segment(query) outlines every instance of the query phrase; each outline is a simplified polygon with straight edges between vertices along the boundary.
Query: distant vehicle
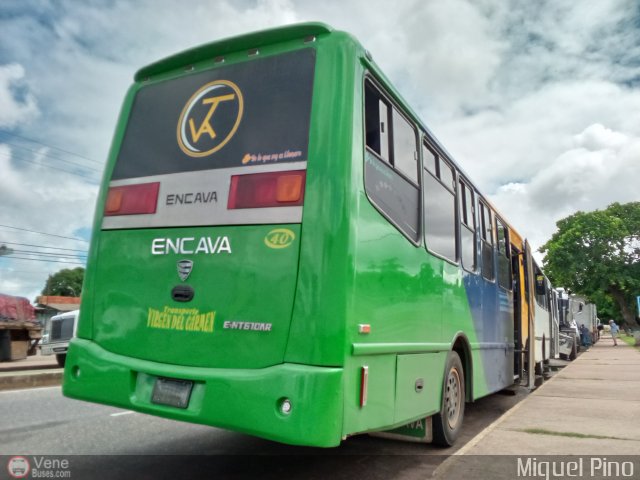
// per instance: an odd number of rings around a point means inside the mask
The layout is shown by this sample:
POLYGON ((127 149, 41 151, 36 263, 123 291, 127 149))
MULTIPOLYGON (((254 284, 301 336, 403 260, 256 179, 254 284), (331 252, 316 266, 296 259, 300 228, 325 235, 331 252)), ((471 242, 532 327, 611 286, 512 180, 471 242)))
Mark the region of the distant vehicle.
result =
POLYGON ((586 298, 575 295, 571 295, 570 302, 571 307, 568 314, 577 324, 578 328, 583 324, 591 334, 592 342, 597 341, 597 326, 599 322, 597 315, 597 309, 596 305, 588 302, 586 298))
POLYGON ((583 324, 591 334, 593 344, 598 340, 598 326, 599 320, 597 316, 597 310, 596 305, 587 302, 586 298, 571 294, 561 288, 557 289, 560 324, 560 351, 561 357, 571 360, 575 359, 582 345, 579 328, 583 324))
POLYGON ((567 360, 571 360, 575 359, 577 346, 576 343, 576 336, 573 334, 565 332, 559 332, 559 355, 561 359, 567 360))
POLYGON ((542 374, 550 359, 554 357, 555 353, 554 348, 555 340, 558 336, 558 332, 557 315, 553 314, 554 304, 551 284, 538 265, 533 261, 533 270, 535 282, 535 302, 531 302, 535 325, 535 366, 537 374, 542 374))
POLYGON ((77 319, 79 314, 79 310, 67 312, 54 316, 48 320, 46 324, 41 346, 41 351, 42 355, 56 355, 57 362, 62 368, 65 364, 66 356, 70 340, 75 336, 77 325, 77 319))

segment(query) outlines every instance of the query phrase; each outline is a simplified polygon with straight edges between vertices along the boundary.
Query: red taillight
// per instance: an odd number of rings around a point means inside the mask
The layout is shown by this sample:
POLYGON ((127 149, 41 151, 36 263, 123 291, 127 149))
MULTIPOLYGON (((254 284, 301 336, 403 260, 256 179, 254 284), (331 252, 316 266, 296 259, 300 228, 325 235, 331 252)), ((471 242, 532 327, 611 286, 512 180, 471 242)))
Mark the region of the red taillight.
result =
POLYGON ((228 209, 257 208, 285 206, 298 206, 303 204, 306 173, 305 169, 296 171, 272 172, 232 176, 228 201, 228 209))
POLYGON ((160 182, 112 187, 109 189, 105 209, 105 216, 143 214, 151 214, 156 212, 158 195, 160 182))

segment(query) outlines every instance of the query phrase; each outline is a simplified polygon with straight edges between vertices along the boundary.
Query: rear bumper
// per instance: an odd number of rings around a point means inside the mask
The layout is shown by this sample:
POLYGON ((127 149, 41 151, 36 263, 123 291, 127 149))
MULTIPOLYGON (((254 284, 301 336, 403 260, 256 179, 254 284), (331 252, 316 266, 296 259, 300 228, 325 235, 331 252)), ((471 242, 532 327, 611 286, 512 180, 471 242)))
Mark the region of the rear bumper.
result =
POLYGON ((67 355, 63 389, 64 395, 78 399, 107 404, 173 419, 225 428, 289 444, 328 447, 339 445, 341 439, 343 419, 342 369, 291 364, 283 364, 261 369, 223 369, 179 366, 159 363, 122 356, 107 351, 91 341, 76 338, 71 342, 67 355), (182 409, 150 403, 153 384, 158 377, 192 380, 194 384, 188 408, 182 409), (279 407, 283 398, 290 399, 292 410, 289 415, 281 414, 279 407))
POLYGON ((41 344, 41 354, 44 355, 65 354, 68 349, 68 342, 64 342, 45 344, 41 344))

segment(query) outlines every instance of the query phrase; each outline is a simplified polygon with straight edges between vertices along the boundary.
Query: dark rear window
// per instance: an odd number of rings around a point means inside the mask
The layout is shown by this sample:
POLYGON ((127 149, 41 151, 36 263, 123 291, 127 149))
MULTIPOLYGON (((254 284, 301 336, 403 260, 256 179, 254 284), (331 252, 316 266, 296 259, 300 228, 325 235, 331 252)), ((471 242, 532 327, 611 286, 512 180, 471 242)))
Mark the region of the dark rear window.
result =
POLYGON ((263 165, 307 160, 309 129, 315 58, 315 49, 305 49, 271 57, 254 59, 241 64, 226 66, 154 84, 141 88, 134 100, 123 141, 111 180, 248 165, 263 165))

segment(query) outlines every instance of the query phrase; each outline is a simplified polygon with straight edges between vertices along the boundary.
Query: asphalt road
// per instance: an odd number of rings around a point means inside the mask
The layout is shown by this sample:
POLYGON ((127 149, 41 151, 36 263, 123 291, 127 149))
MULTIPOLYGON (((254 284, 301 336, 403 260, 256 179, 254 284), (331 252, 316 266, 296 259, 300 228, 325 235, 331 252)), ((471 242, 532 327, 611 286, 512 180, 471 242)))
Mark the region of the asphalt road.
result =
MULTIPOLYGON (((340 447, 329 449, 294 447, 210 427, 178 422, 118 409, 69 399, 62 396, 60 386, 36 389, 0 392, 0 460, 4 464, 10 456, 23 455, 33 464, 36 459, 67 459, 70 463, 71 478, 135 478, 139 479, 180 478, 293 478, 318 479, 359 478, 425 478, 449 455, 462 446, 525 396, 522 390, 516 395, 495 394, 467 406, 463 434, 454 448, 444 449, 429 445, 407 443, 371 437, 365 435, 348 438, 340 447)), ((0 478, 4 478, 5 467, 0 463, 0 478)))

